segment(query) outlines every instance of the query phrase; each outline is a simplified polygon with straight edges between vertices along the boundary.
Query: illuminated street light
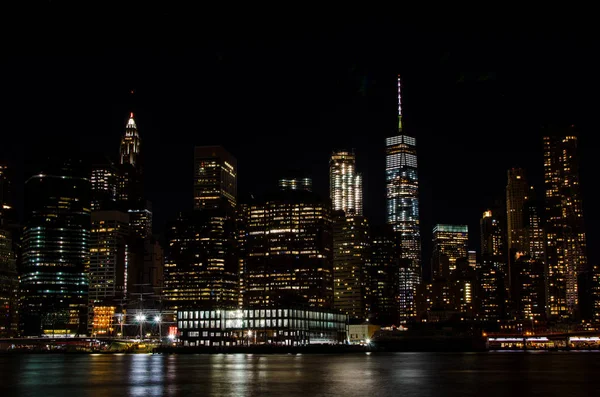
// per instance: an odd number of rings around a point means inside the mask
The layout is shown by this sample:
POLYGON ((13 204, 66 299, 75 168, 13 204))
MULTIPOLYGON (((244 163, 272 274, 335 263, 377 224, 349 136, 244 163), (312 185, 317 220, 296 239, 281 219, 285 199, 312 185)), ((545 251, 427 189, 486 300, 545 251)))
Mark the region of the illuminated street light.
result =
POLYGON ((161 317, 159 316, 155 316, 154 321, 158 323, 161 322, 161 317))

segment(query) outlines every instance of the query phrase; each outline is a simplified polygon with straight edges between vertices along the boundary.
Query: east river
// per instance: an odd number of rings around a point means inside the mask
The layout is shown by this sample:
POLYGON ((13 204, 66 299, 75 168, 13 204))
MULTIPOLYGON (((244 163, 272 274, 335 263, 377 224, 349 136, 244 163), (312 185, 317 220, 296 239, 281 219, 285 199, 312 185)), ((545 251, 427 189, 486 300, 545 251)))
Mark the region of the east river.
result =
POLYGON ((193 355, 62 355, 56 354, 0 355, 0 396, 38 396, 42 397, 61 396, 211 396, 359 396, 363 397, 386 396, 509 396, 600 396, 600 352, 490 352, 486 353, 367 353, 336 355, 250 355, 243 354, 193 355))

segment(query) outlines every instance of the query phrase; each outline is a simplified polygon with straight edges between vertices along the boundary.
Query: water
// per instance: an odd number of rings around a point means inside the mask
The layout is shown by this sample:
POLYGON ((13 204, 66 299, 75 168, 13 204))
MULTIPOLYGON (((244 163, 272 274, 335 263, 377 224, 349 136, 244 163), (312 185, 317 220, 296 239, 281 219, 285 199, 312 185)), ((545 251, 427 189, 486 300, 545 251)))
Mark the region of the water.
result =
POLYGON ((364 397, 387 396, 553 396, 592 396, 600 394, 600 353, 588 352, 494 352, 488 353, 441 354, 429 353, 373 353, 345 355, 161 355, 34 355, 0 356, 0 396, 62 396, 199 396, 359 396, 364 397))

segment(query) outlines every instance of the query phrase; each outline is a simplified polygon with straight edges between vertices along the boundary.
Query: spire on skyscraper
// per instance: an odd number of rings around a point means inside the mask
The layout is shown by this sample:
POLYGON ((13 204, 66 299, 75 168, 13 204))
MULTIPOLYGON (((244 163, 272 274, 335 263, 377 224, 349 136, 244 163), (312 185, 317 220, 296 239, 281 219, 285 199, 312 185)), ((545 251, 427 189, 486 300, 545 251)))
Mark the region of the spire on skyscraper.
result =
POLYGON ((399 132, 402 132, 402 110, 401 89, 401 79, 400 75, 397 76, 398 94, 398 126, 399 132))
POLYGON ((139 167, 140 144, 141 142, 135 121, 133 112, 130 112, 130 116, 127 122, 124 135, 121 140, 120 153, 120 164, 129 164, 135 167, 139 167))

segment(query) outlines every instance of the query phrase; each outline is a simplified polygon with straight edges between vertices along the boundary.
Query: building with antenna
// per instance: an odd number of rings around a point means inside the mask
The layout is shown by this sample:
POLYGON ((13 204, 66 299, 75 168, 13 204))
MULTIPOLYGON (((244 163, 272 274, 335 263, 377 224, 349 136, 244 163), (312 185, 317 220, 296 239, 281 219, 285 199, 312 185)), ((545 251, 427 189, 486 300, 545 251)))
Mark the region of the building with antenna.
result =
POLYGON ((405 274, 401 277, 403 281, 399 287, 399 293, 405 297, 403 307, 399 307, 401 323, 408 321, 416 317, 416 309, 414 298, 417 286, 421 280, 421 242, 419 212, 419 198, 416 141, 415 137, 405 133, 403 128, 402 113, 401 79, 399 75, 397 80, 398 90, 398 133, 391 137, 386 138, 386 174, 387 222, 399 236, 402 258, 410 263, 404 268, 405 274))

